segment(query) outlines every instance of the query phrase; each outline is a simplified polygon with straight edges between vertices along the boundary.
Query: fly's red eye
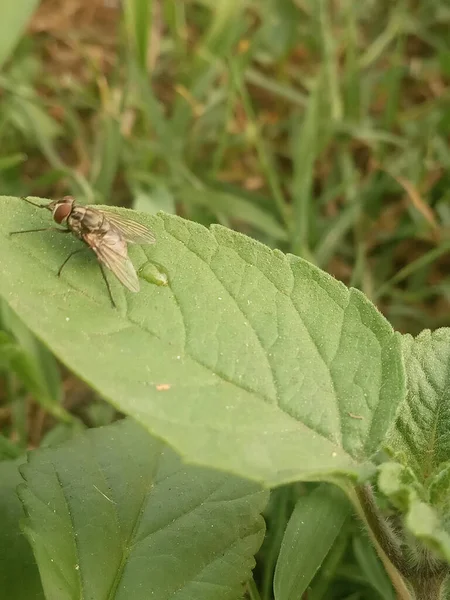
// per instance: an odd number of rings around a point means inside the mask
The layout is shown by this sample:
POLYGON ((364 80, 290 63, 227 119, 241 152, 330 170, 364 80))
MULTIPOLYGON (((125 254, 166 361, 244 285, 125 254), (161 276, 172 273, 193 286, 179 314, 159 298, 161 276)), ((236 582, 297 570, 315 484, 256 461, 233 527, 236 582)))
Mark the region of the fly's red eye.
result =
POLYGON ((58 205, 57 205, 53 212, 53 217, 56 223, 60 224, 67 219, 67 218, 70 214, 72 209, 72 205, 67 203, 62 203, 58 205))

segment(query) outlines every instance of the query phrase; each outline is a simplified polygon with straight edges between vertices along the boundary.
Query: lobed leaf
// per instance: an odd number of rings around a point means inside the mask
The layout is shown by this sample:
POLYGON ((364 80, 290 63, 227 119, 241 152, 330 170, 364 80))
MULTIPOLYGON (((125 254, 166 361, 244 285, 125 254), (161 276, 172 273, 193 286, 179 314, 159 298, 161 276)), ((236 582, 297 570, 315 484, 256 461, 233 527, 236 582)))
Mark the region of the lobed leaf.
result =
POLYGON ((50 215, 15 198, 0 198, 2 217, 0 225, 0 293, 37 336, 42 339, 63 362, 123 412, 134 417, 150 431, 175 447, 186 460, 232 472, 271 485, 302 479, 320 479, 340 475, 361 477, 372 454, 379 448, 404 396, 404 377, 399 338, 379 312, 358 290, 348 288, 306 261, 270 249, 260 243, 222 227, 206 228, 175 216, 132 213, 133 217, 154 230, 157 244, 130 248, 130 255, 138 272, 148 263, 159 265, 168 276, 168 286, 158 286, 141 278, 141 293, 131 294, 110 278, 117 309, 112 308, 94 256, 77 255, 59 278, 55 275, 63 259, 80 243, 71 237, 47 232, 8 237, 8 231, 50 225, 50 215))
POLYGON ((430 548, 450 562, 450 535, 446 529, 444 523, 435 509, 423 500, 423 491, 414 479, 410 469, 394 462, 386 462, 380 466, 379 483, 379 489, 396 507, 405 517, 404 521, 406 529, 430 548))
POLYGON ((6 599, 29 600, 45 600, 37 566, 30 547, 26 538, 20 530, 19 522, 25 516, 16 491, 17 486, 23 482, 19 472, 19 465, 24 462, 24 457, 14 461, 0 461, 0 513, 1 517, 0 540, 0 583, 1 597, 6 599))
POLYGON ((18 489, 27 514, 23 527, 34 550, 47 600, 74 600, 80 598, 146 599, 153 597, 158 599, 235 600, 242 595, 243 584, 251 575, 255 555, 264 537, 264 522, 260 515, 268 496, 255 484, 224 474, 201 468, 183 466, 176 454, 130 419, 114 425, 93 430, 58 448, 39 450, 30 454, 29 463, 21 469, 26 483, 18 489))
POLYGON ((450 448, 450 329, 440 329, 434 332, 426 330, 414 339, 410 334, 403 337, 403 349, 407 379, 407 396, 387 444, 398 453, 404 456, 407 463, 414 471, 417 478, 423 483, 432 481, 433 475, 447 464, 450 448))

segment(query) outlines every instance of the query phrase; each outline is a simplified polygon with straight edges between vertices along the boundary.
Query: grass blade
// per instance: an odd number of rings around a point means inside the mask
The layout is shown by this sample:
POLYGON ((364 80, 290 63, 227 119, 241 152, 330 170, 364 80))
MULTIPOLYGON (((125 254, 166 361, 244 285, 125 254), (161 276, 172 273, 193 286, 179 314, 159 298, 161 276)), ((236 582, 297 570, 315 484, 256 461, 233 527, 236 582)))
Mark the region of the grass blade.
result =
POLYGON ((33 13, 39 4, 39 0, 22 0, 18 2, 5 1, 0 4, 0 69, 9 58, 14 49, 25 30, 27 24, 33 13))

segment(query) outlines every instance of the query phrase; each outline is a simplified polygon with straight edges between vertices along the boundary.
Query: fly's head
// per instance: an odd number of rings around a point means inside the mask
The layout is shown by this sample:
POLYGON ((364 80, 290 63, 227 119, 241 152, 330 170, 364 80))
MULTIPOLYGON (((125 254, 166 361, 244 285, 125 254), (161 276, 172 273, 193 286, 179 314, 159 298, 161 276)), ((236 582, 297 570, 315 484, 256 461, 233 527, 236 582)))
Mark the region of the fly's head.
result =
POLYGON ((75 202, 74 198, 70 196, 65 196, 60 200, 56 200, 49 203, 46 207, 47 208, 52 211, 52 215, 55 222, 59 224, 64 224, 67 220, 71 213, 75 202))

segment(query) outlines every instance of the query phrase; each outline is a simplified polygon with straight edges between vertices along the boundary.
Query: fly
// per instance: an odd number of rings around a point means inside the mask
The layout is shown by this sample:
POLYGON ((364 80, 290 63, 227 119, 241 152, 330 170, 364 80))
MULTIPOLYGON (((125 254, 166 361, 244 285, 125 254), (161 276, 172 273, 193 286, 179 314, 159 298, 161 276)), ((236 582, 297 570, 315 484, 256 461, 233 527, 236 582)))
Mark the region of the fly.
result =
MULTIPOLYGON (((112 305, 115 306, 109 283, 106 277, 103 267, 107 267, 127 289, 133 292, 138 292, 140 288, 136 271, 128 255, 128 243, 143 244, 151 244, 155 242, 155 238, 152 232, 144 226, 132 220, 107 210, 77 205, 74 198, 66 195, 62 200, 56 200, 44 205, 34 203, 27 198, 22 198, 28 203, 39 208, 45 208, 52 212, 53 221, 66 228, 51 227, 11 232, 10 235, 33 232, 53 230, 62 233, 72 233, 94 251, 98 260, 101 272, 109 293, 112 305)), ((58 271, 58 277, 71 257, 85 249, 81 248, 74 251, 65 259, 58 271)))

